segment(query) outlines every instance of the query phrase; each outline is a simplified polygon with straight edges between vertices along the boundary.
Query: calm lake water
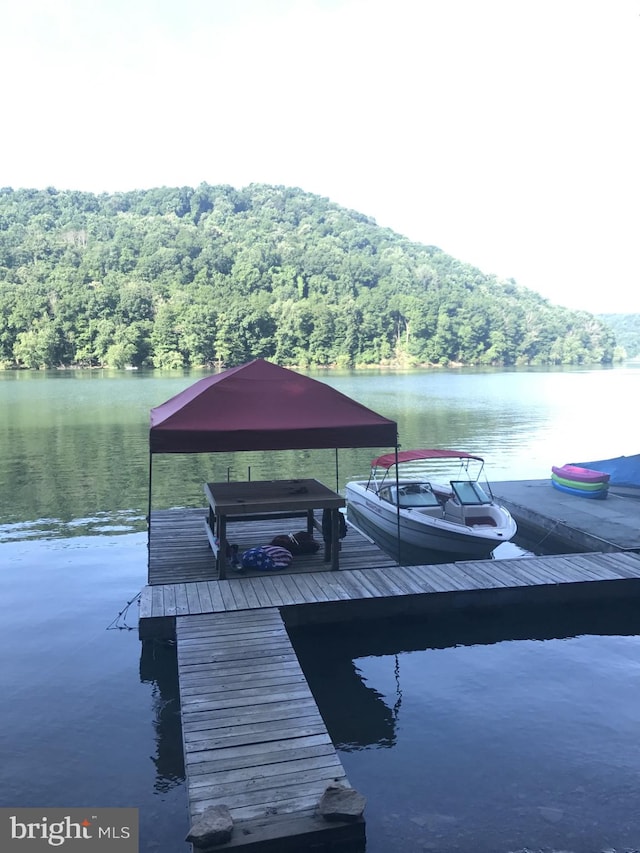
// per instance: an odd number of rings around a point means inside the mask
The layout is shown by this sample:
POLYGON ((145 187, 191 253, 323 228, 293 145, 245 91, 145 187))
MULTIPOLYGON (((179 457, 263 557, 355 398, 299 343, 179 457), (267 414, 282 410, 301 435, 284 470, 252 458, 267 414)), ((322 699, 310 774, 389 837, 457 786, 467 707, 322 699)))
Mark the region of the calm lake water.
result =
MULTIPOLYGON (((522 849, 566 849, 580 853, 640 847, 640 615, 629 609, 497 613, 410 625, 380 624, 353 632, 297 633, 294 640, 351 781, 367 798, 367 853, 449 851, 499 852, 522 849)), ((137 372, 0 373, 0 622, 4 639, 2 704, 0 714, 0 804, 10 806, 136 806, 140 808, 142 851, 186 851, 187 818, 173 649, 139 643, 136 631, 106 630, 146 581, 147 437, 149 410, 203 375, 137 372)), ((403 447, 450 446, 484 454, 492 480, 549 477, 550 465, 637 452, 638 366, 602 370, 427 371, 312 374, 398 422, 403 447)), ((334 453, 330 451, 155 458, 152 506, 203 506, 202 484, 207 480, 246 477, 315 476, 334 486, 334 453)), ((372 450, 340 451, 340 482, 367 474, 372 450)), ((134 607, 126 624, 137 625, 134 607)))

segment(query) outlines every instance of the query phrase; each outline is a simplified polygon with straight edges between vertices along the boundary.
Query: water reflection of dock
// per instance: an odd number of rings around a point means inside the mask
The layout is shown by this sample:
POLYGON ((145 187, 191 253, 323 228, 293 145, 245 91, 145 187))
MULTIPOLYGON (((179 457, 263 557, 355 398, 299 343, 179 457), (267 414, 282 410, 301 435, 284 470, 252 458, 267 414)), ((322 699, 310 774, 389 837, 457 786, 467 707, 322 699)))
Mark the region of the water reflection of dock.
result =
POLYGON ((156 769, 155 791, 165 792, 178 785, 184 783, 185 777, 184 757, 183 753, 179 689, 175 644, 149 642, 142 642, 140 665, 140 682, 153 685, 152 694, 154 709, 154 726, 156 733, 157 755, 152 759, 156 769))
MULTIPOLYGON (((228 804, 238 828, 225 849, 252 845, 251 850, 302 850, 311 845, 320 850, 337 843, 350 843, 353 849, 364 842, 364 821, 328 823, 317 816, 317 804, 324 789, 333 779, 349 785, 288 636, 287 628, 429 614, 430 618, 461 612, 484 612, 498 607, 502 614, 518 603, 553 605, 629 598, 640 594, 640 556, 630 550, 417 566, 397 566, 365 538, 350 530, 343 544, 339 571, 330 571, 319 554, 299 561, 287 573, 257 573, 218 580, 212 554, 202 530, 203 512, 194 510, 153 515, 149 559, 149 585, 142 590, 140 606, 140 637, 177 638, 182 729, 190 813, 193 820, 211 804, 228 804)), ((244 523, 239 542, 256 545, 266 537, 267 530, 244 523)), ((379 732, 393 738, 393 719, 382 705, 379 732)))

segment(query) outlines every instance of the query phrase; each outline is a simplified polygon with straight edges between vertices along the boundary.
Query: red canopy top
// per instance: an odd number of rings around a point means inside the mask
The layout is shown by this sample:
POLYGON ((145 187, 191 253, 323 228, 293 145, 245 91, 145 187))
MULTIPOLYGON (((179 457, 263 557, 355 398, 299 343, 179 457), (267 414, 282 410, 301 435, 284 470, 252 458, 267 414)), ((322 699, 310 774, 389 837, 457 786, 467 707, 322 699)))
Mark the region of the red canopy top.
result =
POLYGON ((202 379, 151 411, 151 424, 149 437, 151 453, 185 453, 234 451, 396 446, 397 441, 397 424, 372 411, 326 384, 260 359, 202 379))
MULTIPOLYGON (((484 462, 484 458, 461 451, 442 449, 417 449, 398 452, 397 457, 398 463, 427 459, 469 459, 484 462)), ((396 457, 395 453, 390 453, 381 456, 373 460, 372 467, 380 467, 388 469, 396 463, 396 457)))

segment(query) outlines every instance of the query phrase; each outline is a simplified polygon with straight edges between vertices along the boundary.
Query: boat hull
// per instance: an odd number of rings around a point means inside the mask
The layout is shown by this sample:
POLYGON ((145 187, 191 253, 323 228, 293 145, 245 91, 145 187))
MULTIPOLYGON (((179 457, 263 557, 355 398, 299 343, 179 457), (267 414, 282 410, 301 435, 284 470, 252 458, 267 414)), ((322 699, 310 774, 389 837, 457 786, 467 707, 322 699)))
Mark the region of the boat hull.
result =
POLYGON ((369 536, 387 552, 403 563, 434 562, 438 557, 461 558, 487 558, 498 545, 513 538, 516 532, 516 524, 506 510, 502 510, 506 524, 501 527, 474 527, 448 522, 443 519, 434 519, 411 510, 400 510, 400 528, 398 532, 398 512, 396 506, 380 500, 361 483, 348 483, 346 487, 347 516, 351 522, 369 536))

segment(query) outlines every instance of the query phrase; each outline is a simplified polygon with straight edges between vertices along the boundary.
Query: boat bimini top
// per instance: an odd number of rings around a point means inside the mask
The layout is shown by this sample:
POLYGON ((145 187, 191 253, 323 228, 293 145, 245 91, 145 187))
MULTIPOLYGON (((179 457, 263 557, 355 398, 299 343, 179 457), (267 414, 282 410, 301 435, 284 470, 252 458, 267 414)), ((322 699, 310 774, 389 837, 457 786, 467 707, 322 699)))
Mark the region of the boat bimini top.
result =
POLYGON ((439 459, 446 459, 473 460, 481 462, 484 466, 484 459, 479 456, 467 453, 463 451, 440 449, 418 449, 414 450, 399 451, 397 454, 393 453, 385 454, 374 459, 371 464, 372 468, 380 467, 388 469, 398 463, 422 460, 439 459))
MULTIPOLYGON (((460 468, 468 477, 463 480, 457 479, 449 481, 453 494, 460 504, 470 506, 492 503, 493 498, 489 484, 486 484, 486 490, 478 483, 484 468, 484 459, 480 456, 462 451, 443 449, 414 449, 381 455, 371 462, 371 471, 367 487, 380 493, 391 468, 398 464, 417 461, 450 460, 460 460, 460 468), (474 477, 469 474, 469 462, 477 462, 481 465, 474 477), (378 483, 377 474, 378 467, 385 470, 382 480, 378 483)), ((399 496, 401 506, 429 506, 436 497, 433 493, 430 483, 400 483, 396 469, 396 487, 390 491, 389 497, 393 503, 397 502, 399 496)))

